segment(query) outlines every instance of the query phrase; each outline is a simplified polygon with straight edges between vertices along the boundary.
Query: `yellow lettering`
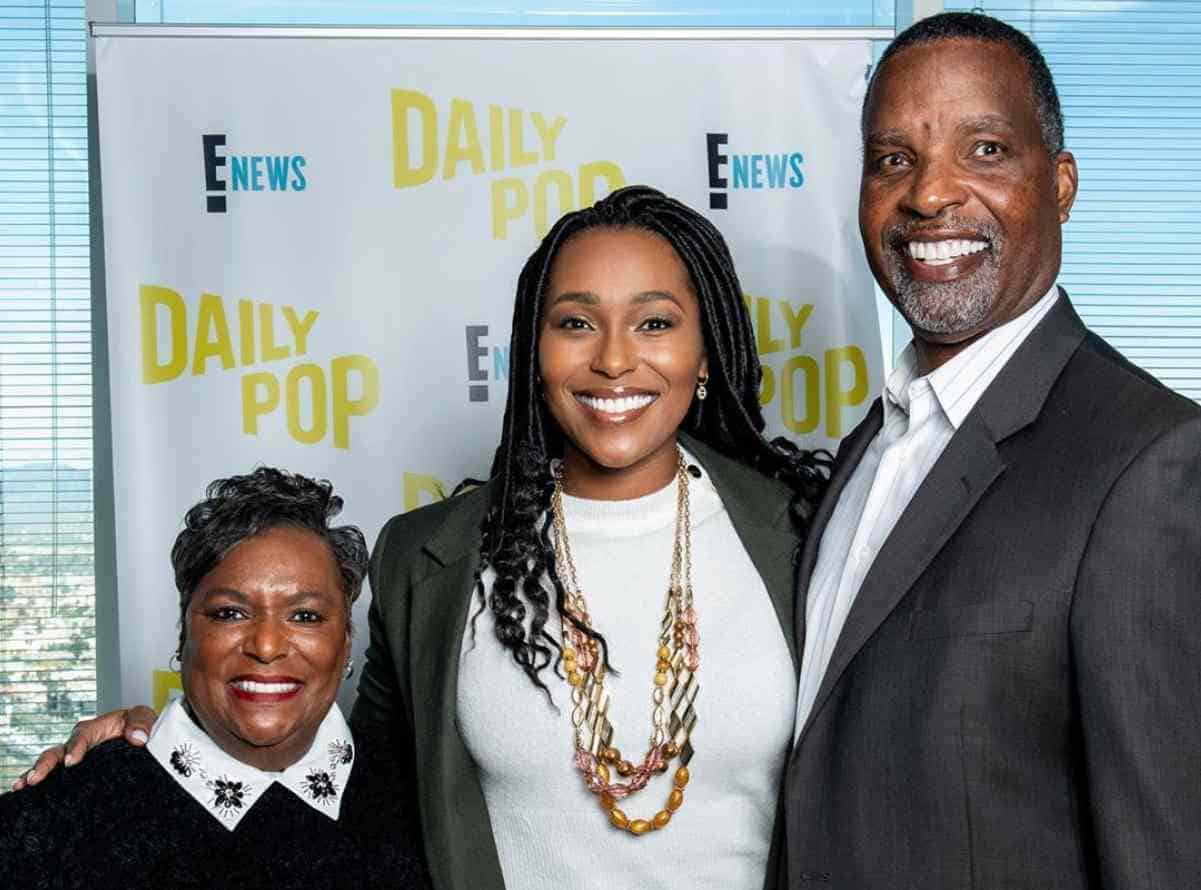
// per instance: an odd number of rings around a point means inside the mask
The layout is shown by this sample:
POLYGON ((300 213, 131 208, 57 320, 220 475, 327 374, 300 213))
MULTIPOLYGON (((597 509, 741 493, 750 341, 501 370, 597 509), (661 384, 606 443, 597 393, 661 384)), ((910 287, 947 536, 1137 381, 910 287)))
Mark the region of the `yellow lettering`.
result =
POLYGON ((516 178, 505 178, 492 181, 492 234, 495 239, 504 239, 508 237, 508 226, 510 222, 520 218, 527 212, 529 204, 529 194, 523 182, 516 178))
POLYGON ((391 92, 392 105, 394 186, 400 188, 416 186, 431 181, 437 168, 437 113, 434 103, 421 92, 393 88, 391 92), (421 132, 420 147, 420 160, 416 166, 411 166, 411 145, 409 128, 410 112, 414 112, 420 121, 421 132))
POLYGON ((775 394, 775 374, 774 369, 766 365, 762 365, 762 377, 760 385, 759 401, 761 406, 766 405, 771 401, 775 394))
POLYGON ((590 207, 597 199, 596 183, 598 179, 605 179, 608 188, 606 193, 620 188, 626 184, 622 170, 617 164, 606 161, 597 161, 581 165, 578 172, 580 191, 580 208, 590 207))
POLYGON ((508 112, 510 166, 515 167, 527 166, 537 163, 538 157, 535 152, 526 151, 523 144, 524 134, 522 112, 518 109, 510 108, 508 112))
POLYGON ((240 355, 240 364, 244 367, 254 363, 254 344, 253 301, 243 299, 238 301, 239 329, 240 355))
POLYGON ((307 337, 320 312, 316 310, 309 310, 302 319, 298 319, 292 307, 283 305, 282 312, 294 338, 295 344, 295 354, 299 356, 307 354, 307 337))
POLYGON ((334 358, 331 363, 332 394, 333 438, 335 448, 349 449, 349 417, 368 414, 379 402, 379 371, 374 362, 366 355, 348 355, 334 358), (357 398, 350 398, 349 376, 354 371, 361 377, 360 393, 357 398))
POLYGON ((859 346, 850 345, 827 350, 824 355, 825 375, 826 429, 827 435, 832 438, 840 438, 843 434, 842 409, 863 403, 868 393, 868 373, 864 353, 859 346), (852 371, 852 381, 849 389, 841 389, 841 369, 839 364, 843 362, 850 363, 852 371))
POLYGON ((503 109, 499 106, 489 105, 489 133, 490 167, 491 171, 496 172, 504 169, 503 109))
POLYGON ((795 308, 788 300, 780 303, 789 332, 790 338, 790 345, 793 350, 799 349, 801 345, 801 331, 811 315, 814 308, 813 304, 802 304, 795 308))
POLYGON ((145 385, 169 381, 179 376, 187 365, 186 305, 179 293, 164 287, 141 285, 139 290, 142 351, 142 379, 145 385), (166 362, 161 361, 158 352, 158 310, 160 306, 167 310, 170 323, 170 352, 166 362))
POLYGON ((794 355, 788 359, 781 370, 781 417, 785 427, 798 434, 808 434, 817 428, 820 418, 819 366, 812 357, 804 355, 794 355), (804 378, 803 382, 805 406, 803 416, 798 417, 796 411, 796 372, 803 372, 804 378))
POLYGON ((286 358, 291 354, 290 349, 286 346, 277 345, 274 340, 273 309, 272 304, 262 303, 259 306, 260 349, 261 361, 271 361, 286 358))
POLYGON ((552 125, 548 127, 542 114, 538 112, 533 112, 532 117, 533 124, 539 135, 542 145, 543 161, 555 161, 555 144, 566 122, 566 118, 561 116, 557 117, 552 125))
POLYGON ((455 98, 451 103, 447 139, 447 143, 442 175, 444 179, 453 179, 457 174, 458 165, 465 161, 470 163, 473 175, 484 172, 484 162, 472 102, 455 98))
POLYGON ((248 435, 258 435, 258 418, 275 410, 279 403, 279 385, 275 376, 267 372, 259 372, 244 375, 241 382, 243 419, 243 432, 248 435))
POLYGON ((223 369, 228 370, 234 366, 234 358, 230 334, 221 298, 213 294, 202 294, 199 302, 194 351, 191 374, 197 376, 205 373, 205 365, 208 359, 214 357, 219 358, 223 369))
POLYGON ((755 314, 755 322, 754 326, 758 353, 762 356, 783 350, 786 342, 781 338, 772 338, 772 305, 769 299, 761 297, 752 297, 755 314))
POLYGON ((404 472, 403 477, 404 492, 403 501, 405 511, 413 510, 425 503, 430 503, 445 499, 446 495, 443 483, 434 476, 404 472), (428 499, 423 501, 422 495, 428 495, 428 499))
POLYGON ((534 222, 536 234, 539 239, 543 238, 549 230, 550 226, 548 191, 552 185, 556 187, 558 192, 556 220, 563 214, 573 210, 573 189, 570 175, 564 170, 547 170, 538 175, 534 184, 534 222))
POLYGON ((152 674, 153 680, 153 689, 152 698, 155 711, 160 713, 170 699, 172 691, 177 691, 182 695, 182 687, 181 676, 179 672, 171 671, 154 670, 152 674))
POLYGON ((314 444, 323 439, 326 433, 327 425, 325 376, 322 368, 318 364, 302 363, 292 368, 286 378, 287 422, 288 430, 293 439, 303 444, 314 444), (306 430, 301 425, 301 412, 302 404, 300 392, 301 380, 309 380, 311 415, 311 427, 306 430))

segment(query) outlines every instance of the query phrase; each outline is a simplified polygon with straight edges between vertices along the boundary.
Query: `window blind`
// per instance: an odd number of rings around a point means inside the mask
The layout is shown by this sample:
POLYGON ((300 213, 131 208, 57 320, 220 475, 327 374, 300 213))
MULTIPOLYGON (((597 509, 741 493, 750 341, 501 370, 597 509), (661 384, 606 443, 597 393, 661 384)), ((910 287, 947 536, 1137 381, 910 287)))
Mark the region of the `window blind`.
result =
POLYGON ((276 0, 136 0, 135 21, 148 23, 239 24, 320 24, 420 26, 497 26, 520 27, 582 26, 731 27, 891 26, 895 18, 895 2, 888 0, 762 0, 750 3, 741 0, 523 0, 517 4, 508 0, 459 0, 453 3, 432 3, 427 0, 290 0, 284 4, 276 0))
POLYGON ((92 476, 92 408, 86 100, 85 12, 83 0, 54 0, 40 3, 0 0, 0 784, 2 791, 45 745, 63 740, 77 719, 94 711, 96 698, 92 476))
MULTIPOLYGON (((973 6, 1024 31, 1039 45, 1053 72, 1066 118, 1066 148, 1075 154, 1080 172, 1080 192, 1070 221, 1064 228, 1064 262, 1060 280, 1086 323, 1134 362, 1189 398, 1201 401, 1201 184, 1192 168, 1194 151, 1201 134, 1201 3, 1184 0, 1033 0, 973 6)), ((946 9, 970 10, 974 4, 948 3, 946 9)))

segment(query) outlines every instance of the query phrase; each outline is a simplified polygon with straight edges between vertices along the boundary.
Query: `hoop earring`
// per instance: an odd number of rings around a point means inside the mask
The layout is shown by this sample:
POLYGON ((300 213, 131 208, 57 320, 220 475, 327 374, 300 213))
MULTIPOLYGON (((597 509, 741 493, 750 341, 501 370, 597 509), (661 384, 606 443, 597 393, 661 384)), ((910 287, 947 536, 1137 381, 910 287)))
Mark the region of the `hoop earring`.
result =
POLYGON ((170 671, 177 673, 181 671, 180 655, 178 651, 172 654, 169 660, 168 666, 170 671))
POLYGON ((354 662, 353 658, 348 658, 344 670, 344 678, 349 679, 354 675, 354 662))
POLYGON ((707 397, 708 393, 707 388, 709 377, 706 373, 698 379, 696 391, 696 396, 699 401, 704 401, 707 397))

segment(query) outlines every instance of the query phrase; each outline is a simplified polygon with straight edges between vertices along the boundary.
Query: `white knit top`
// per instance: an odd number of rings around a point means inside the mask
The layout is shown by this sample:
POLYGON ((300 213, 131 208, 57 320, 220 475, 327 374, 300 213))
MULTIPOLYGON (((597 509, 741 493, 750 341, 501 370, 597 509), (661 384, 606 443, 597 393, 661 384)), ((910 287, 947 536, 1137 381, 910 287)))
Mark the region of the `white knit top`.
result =
MULTIPOLYGON (((557 713, 496 640, 489 610, 478 617, 475 645, 468 627, 461 656, 457 706, 460 731, 477 765, 507 890, 562 890, 566 887, 644 890, 737 890, 762 888, 780 779, 794 724, 796 687, 792 663, 774 607, 707 474, 689 479, 692 526, 693 585, 700 637, 698 715, 685 802, 666 828, 638 838, 613 827, 573 763, 570 688, 549 669, 542 673, 558 707, 557 713)), ((669 579, 676 510, 676 481, 665 489, 632 501, 594 501, 564 496, 565 519, 580 580, 594 625, 609 643, 611 662, 622 675, 606 677, 615 744, 627 759, 640 763, 650 737, 651 693, 662 606, 669 579)), ((621 804, 630 818, 649 818, 663 806, 671 787, 671 770, 621 804)), ((560 624, 556 614, 546 627, 557 640, 560 624)))

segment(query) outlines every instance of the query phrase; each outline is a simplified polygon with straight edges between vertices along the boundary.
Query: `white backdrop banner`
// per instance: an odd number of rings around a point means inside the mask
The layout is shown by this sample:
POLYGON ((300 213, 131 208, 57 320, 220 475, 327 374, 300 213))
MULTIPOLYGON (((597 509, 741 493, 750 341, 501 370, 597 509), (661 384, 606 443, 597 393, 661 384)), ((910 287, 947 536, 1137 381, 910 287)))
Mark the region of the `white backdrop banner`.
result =
MULTIPOLYGON (((184 513, 211 479, 269 464, 329 479, 348 502, 344 518, 363 527, 370 540, 388 515, 426 503, 489 467, 507 391, 509 321, 517 272, 555 218, 625 184, 648 183, 708 214, 730 241, 767 371, 761 397, 770 428, 811 447, 831 447, 860 419, 881 383, 881 352, 872 283, 857 233, 858 115, 871 53, 867 40, 590 40, 188 35, 96 37, 113 431, 123 700, 161 705, 176 680, 168 670, 179 611, 167 555, 184 513)), ((362 628, 367 596, 355 612, 362 628)))

